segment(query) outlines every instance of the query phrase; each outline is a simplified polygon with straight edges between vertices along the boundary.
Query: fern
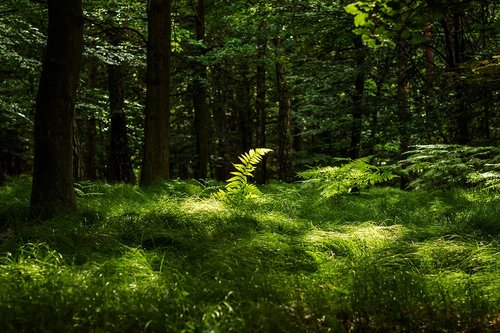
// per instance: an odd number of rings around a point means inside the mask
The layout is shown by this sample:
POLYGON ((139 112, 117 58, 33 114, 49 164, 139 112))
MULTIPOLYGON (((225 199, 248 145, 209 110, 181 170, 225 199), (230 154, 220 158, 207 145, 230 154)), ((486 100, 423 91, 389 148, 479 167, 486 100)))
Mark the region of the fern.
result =
POLYGON ((405 172, 412 178, 409 187, 415 189, 448 189, 456 187, 475 187, 492 190, 500 188, 500 149, 493 147, 475 147, 455 145, 416 145, 409 151, 405 153, 405 159, 399 162, 403 167, 405 172))
POLYGON ((332 197, 344 194, 349 193, 354 189, 360 189, 368 187, 372 185, 392 179, 396 176, 388 172, 382 171, 377 167, 368 163, 372 157, 368 157, 360 158, 340 166, 331 166, 308 170, 299 173, 299 176, 305 179, 307 183, 318 185, 322 196, 327 197, 332 197))
POLYGON ((224 188, 219 190, 215 195, 216 199, 225 200, 229 198, 238 199, 248 199, 253 198, 261 194, 260 190, 255 185, 248 182, 248 177, 253 177, 253 173, 256 169, 256 165, 261 162, 263 157, 268 153, 273 151, 271 149, 263 148, 256 148, 254 149, 250 149, 249 152, 245 153, 238 157, 242 164, 233 164, 236 170, 230 173, 234 176, 227 180, 227 183, 224 188))

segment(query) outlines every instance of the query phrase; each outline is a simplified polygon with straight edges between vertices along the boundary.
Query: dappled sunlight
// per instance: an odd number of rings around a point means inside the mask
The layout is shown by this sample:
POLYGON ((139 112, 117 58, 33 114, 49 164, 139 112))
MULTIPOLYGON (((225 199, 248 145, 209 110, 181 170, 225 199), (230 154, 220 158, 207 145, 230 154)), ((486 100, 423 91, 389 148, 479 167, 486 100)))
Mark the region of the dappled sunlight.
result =
POLYGON ((322 244, 339 241, 349 241, 356 246, 361 246, 367 249, 384 246, 391 242, 396 240, 404 235, 407 230, 404 226, 399 225, 385 226, 380 226, 368 222, 355 226, 346 226, 340 227, 338 231, 312 230, 306 237, 307 240, 313 244, 322 244))
POLYGON ((204 199, 191 197, 191 198, 184 199, 180 205, 180 209, 187 214, 197 214, 224 215, 230 212, 227 206, 222 202, 213 198, 204 199))

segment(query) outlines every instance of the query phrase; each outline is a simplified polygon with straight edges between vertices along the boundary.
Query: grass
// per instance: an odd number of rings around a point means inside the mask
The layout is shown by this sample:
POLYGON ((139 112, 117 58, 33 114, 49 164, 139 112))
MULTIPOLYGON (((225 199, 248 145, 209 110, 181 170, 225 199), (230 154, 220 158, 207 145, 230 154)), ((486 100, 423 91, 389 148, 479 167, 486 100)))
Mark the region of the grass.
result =
POLYGON ((30 179, 13 179, 0 192, 0 332, 384 332, 496 332, 500 330, 500 194, 459 190, 443 192, 404 192, 389 188, 375 188, 361 193, 327 200, 311 190, 298 185, 274 184, 262 188, 263 196, 252 201, 237 203, 222 203, 210 197, 215 184, 190 181, 171 181, 155 187, 140 189, 132 185, 79 184, 78 215, 62 216, 40 223, 27 219, 30 179))

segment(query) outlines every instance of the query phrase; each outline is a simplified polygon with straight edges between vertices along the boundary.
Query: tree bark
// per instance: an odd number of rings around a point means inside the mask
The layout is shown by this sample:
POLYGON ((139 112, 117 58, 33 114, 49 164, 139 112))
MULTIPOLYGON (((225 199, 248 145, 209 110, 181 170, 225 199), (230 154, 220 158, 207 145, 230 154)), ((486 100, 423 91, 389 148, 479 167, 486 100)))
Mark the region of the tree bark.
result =
MULTIPOLYGON (((278 122, 279 130, 279 152, 278 150, 279 167, 278 176, 280 180, 287 182, 293 182, 295 179, 295 175, 293 161, 293 139, 292 118, 291 103, 288 86, 286 80, 287 71, 284 63, 278 61, 275 65, 277 91, 279 103, 278 122)), ((280 47, 280 42, 279 40, 275 43, 278 48, 280 47)))
POLYGON ((354 45, 356 54, 355 55, 356 74, 354 80, 354 92, 352 98, 353 102, 352 113, 351 112, 352 119, 351 132, 350 155, 350 159, 356 159, 360 157, 360 151, 362 128, 363 106, 365 72, 364 68, 365 58, 365 52, 363 48, 363 44, 360 36, 355 36, 354 45))
MULTIPOLYGON (((107 64, 110 111, 111 124, 110 137, 109 162, 109 167, 107 175, 110 182, 117 182, 134 183, 135 179, 131 159, 127 133, 127 125, 126 115, 124 111, 125 95, 124 88, 125 64, 107 64)), ((121 42, 120 32, 111 30, 108 36, 112 45, 118 46, 121 42)))
POLYGON ((73 127, 75 99, 83 48, 83 16, 81 0, 48 0, 48 11, 49 15, 47 47, 43 63, 36 102, 34 164, 33 181, 30 206, 34 216, 49 217, 60 211, 72 211, 76 210, 73 171, 73 127))
MULTIPOLYGON (((255 109, 258 123, 257 126, 257 139, 256 137, 257 145, 261 148, 265 148, 267 143, 266 140, 266 124, 267 120, 266 105, 266 67, 264 62, 266 55, 267 42, 261 40, 257 53, 256 78, 256 86, 255 109)), ((266 184, 268 180, 267 177, 267 157, 264 157, 259 166, 256 176, 257 183, 266 184)))
POLYGON ((170 117, 169 104, 170 85, 171 23, 171 0, 150 0, 147 4, 148 26, 147 61, 146 85, 147 87, 145 113, 145 131, 142 167, 140 183, 142 186, 149 185, 169 177, 169 121, 170 117))
MULTIPOLYGON (((197 60, 193 65, 194 79, 191 85, 191 89, 193 100, 196 144, 196 151, 197 159, 195 169, 195 178, 204 179, 208 177, 209 151, 209 135, 210 115, 207 100, 207 92, 206 85, 207 73, 206 66, 197 60)), ((201 42, 205 37, 205 0, 198 0, 195 6, 195 25, 196 39, 201 42)), ((204 50, 199 47, 194 52, 199 56, 203 54, 204 50)))
POLYGON ((251 98, 251 85, 249 75, 249 69, 247 64, 241 64, 238 69, 239 69, 241 77, 237 83, 237 89, 235 93, 235 108, 238 114, 239 131, 241 139, 240 153, 246 152, 253 147, 254 135, 253 117, 251 98))
MULTIPOLYGON (((94 112, 92 112, 86 121, 85 127, 86 131, 85 136, 85 142, 84 165, 84 178, 87 180, 93 180, 97 179, 96 164, 96 154, 97 150, 96 147, 96 143, 97 129, 96 131, 97 121, 94 112)), ((95 89, 98 85, 98 78, 97 63, 95 59, 91 59, 88 65, 87 72, 87 82, 86 86, 90 89, 95 89)))
POLYGON ((220 181, 224 181, 228 179, 230 175, 230 170, 231 166, 229 153, 230 149, 229 144, 230 136, 229 125, 228 108, 229 94, 227 90, 229 86, 228 82, 229 80, 228 75, 223 65, 218 65, 214 67, 212 78, 213 100, 212 111, 213 109, 213 119, 215 142, 216 158, 214 168, 214 174, 216 179, 220 181))

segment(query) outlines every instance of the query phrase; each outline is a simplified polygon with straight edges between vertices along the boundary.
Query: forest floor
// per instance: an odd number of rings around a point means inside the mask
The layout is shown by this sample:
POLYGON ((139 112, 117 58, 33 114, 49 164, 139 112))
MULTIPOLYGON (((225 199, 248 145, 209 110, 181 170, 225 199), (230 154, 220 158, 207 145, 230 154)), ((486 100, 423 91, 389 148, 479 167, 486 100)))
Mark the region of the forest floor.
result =
POLYGON ((13 179, 0 192, 0 332, 371 332, 500 332, 500 194, 468 190, 433 192, 405 192, 391 188, 376 188, 333 199, 324 199, 314 190, 300 185, 272 184, 262 188, 264 194, 256 200, 236 203, 224 203, 211 197, 214 187, 212 183, 173 181, 144 190, 133 186, 84 183, 78 185, 78 213, 36 223, 28 219, 30 179, 13 179))

